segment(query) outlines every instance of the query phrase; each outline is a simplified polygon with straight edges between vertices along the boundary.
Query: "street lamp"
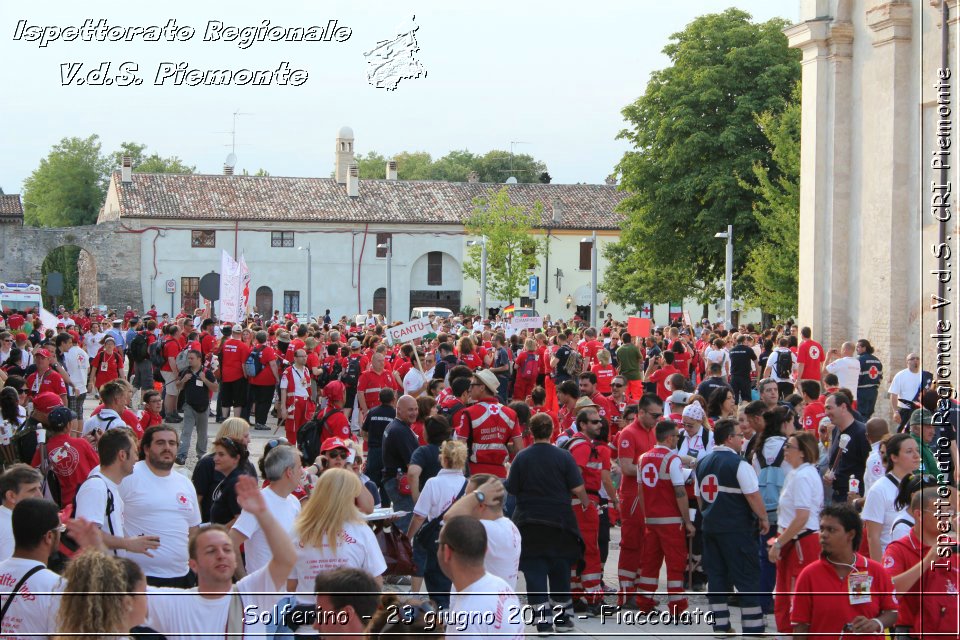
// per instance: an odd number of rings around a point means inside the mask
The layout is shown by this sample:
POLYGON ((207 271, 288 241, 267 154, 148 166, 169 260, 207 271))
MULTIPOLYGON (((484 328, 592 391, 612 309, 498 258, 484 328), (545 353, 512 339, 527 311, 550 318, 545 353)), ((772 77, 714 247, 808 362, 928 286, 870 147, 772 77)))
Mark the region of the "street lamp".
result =
POLYGON ((726 239, 725 280, 724 323, 727 331, 732 330, 732 280, 733 258, 733 225, 728 225, 726 232, 719 232, 715 234, 715 238, 726 239))
POLYGON ((307 303, 307 321, 308 325, 312 316, 312 261, 311 246, 309 242, 305 247, 299 245, 298 250, 305 250, 307 253, 307 303))
POLYGON ((479 240, 471 240, 467 241, 467 246, 475 246, 479 244, 481 247, 481 266, 480 285, 481 289, 480 304, 480 315, 482 320, 487 318, 487 250, 486 237, 482 236, 479 240))
POLYGON ((392 237, 388 237, 385 243, 378 244, 377 249, 386 250, 386 300, 385 319, 388 323, 392 315, 392 237))
POLYGON ((591 243, 591 299, 590 326, 596 327, 598 318, 597 300, 598 288, 598 270, 597 261, 598 253, 596 232, 595 230, 590 238, 582 238, 580 243, 591 243))

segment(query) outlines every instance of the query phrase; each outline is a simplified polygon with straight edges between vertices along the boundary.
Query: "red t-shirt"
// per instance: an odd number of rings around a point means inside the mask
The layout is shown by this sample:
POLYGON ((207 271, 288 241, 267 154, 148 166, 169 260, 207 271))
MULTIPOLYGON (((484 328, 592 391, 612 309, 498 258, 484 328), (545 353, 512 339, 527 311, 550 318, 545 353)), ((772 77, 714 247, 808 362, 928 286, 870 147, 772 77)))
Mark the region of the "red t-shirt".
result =
MULTIPOLYGON (((59 481, 61 493, 61 503, 65 505, 72 504, 77 490, 93 468, 99 465, 99 458, 87 439, 71 437, 65 433, 59 433, 49 439, 46 444, 49 462, 59 481)), ((32 461, 32 466, 39 467, 40 463, 40 450, 38 446, 32 461)))
POLYGON ((205 359, 212 352, 213 352, 217 345, 217 340, 215 336, 205 332, 200 339, 200 350, 205 359))
POLYGON ((17 331, 21 329, 25 323, 24 317, 18 314, 13 314, 7 318, 7 324, 8 328, 14 331, 17 331))
POLYGON ((603 349, 602 343, 596 340, 591 340, 583 344, 579 350, 584 360, 587 362, 588 366, 598 362, 596 356, 599 351, 603 349))
POLYGON ((461 354, 460 359, 463 363, 473 371, 474 371, 483 366, 483 362, 481 358, 475 353, 468 354, 461 354))
POLYGON ((665 381, 672 375, 680 372, 671 365, 665 365, 664 367, 650 374, 649 381, 656 383, 656 392, 660 399, 666 401, 672 392, 665 387, 665 381))
POLYGON ((163 420, 161 416, 146 410, 144 410, 138 423, 138 427, 133 430, 137 433, 138 439, 141 439, 146 429, 152 426, 162 424, 163 420))
MULTIPOLYGON (((879 563, 857 554, 855 564, 859 573, 866 572, 872 579, 869 589, 869 601, 862 604, 850 604, 849 578, 842 581, 838 576, 834 565, 824 559, 820 559, 804 568, 799 575, 794 589, 790 617, 792 624, 809 624, 809 637, 830 640, 839 640, 844 625, 858 616, 864 616, 869 619, 877 617, 885 610, 898 610, 898 604, 894 595, 894 588, 890 578, 879 563)), ((859 635, 855 637, 879 640, 886 638, 884 633, 859 635)))
POLYGON ((824 404, 818 400, 806 405, 803 410, 802 423, 804 430, 817 431, 822 418, 826 416, 824 404))
POLYGON ((278 359, 278 354, 274 349, 268 346, 263 346, 260 352, 260 361, 263 366, 261 370, 257 375, 250 379, 250 383, 254 385, 265 386, 271 386, 275 385, 277 381, 269 364, 278 359))
POLYGON ((797 362, 804 365, 803 372, 799 379, 808 379, 820 381, 822 364, 825 362, 826 357, 822 346, 818 342, 812 340, 807 340, 800 344, 797 350, 797 362))
POLYGON ((329 438, 352 439, 349 422, 341 409, 331 405, 326 408, 318 420, 323 418, 323 416, 329 416, 324 423, 320 440, 322 445, 329 438))
MULTIPOLYGON (((647 430, 635 420, 619 432, 617 444, 618 458, 631 460, 635 465, 641 456, 656 445, 655 428, 647 430)), ((633 499, 638 494, 638 486, 635 478, 624 477, 619 487, 622 504, 629 504, 623 498, 633 499)))
POLYGON ((234 382, 244 378, 243 365, 250 352, 250 347, 238 339, 230 338, 224 344, 222 348, 222 355, 220 363, 221 376, 222 382, 234 382))
POLYGON ((592 372, 597 377, 596 390, 603 394, 609 395, 612 391, 611 382, 616 375, 616 371, 612 365, 604 365, 596 364, 591 367, 592 372))
POLYGON ((97 390, 106 383, 119 378, 124 366, 124 359, 120 352, 115 350, 112 356, 108 356, 105 350, 101 349, 97 354, 91 365, 95 373, 94 383, 97 390))
POLYGON ((44 392, 51 392, 59 396, 66 395, 67 391, 66 386, 60 374, 55 371, 48 369, 42 377, 37 371, 27 377, 26 386, 28 393, 32 396, 44 392))
MULTIPOLYGON (((559 419, 557 413, 550 410, 545 407, 539 406, 533 406, 530 408, 531 418, 538 413, 544 413, 550 416, 554 426, 551 441, 555 441, 561 431, 559 427, 559 419)), ((523 436, 524 447, 526 447, 533 444, 534 439, 531 433, 526 433, 528 434, 523 436)))
MULTIPOLYGON (((897 625, 911 627, 915 636, 920 636, 921 632, 951 634, 953 638, 958 636, 958 601, 956 589, 960 579, 960 559, 955 552, 948 557, 935 559, 936 566, 927 569, 907 592, 899 595, 900 605, 897 625)), ((882 564, 891 578, 904 573, 920 562, 930 549, 911 530, 909 534, 891 542, 886 548, 882 564)), ((946 538, 941 548, 953 543, 946 538)))
POLYGON ((386 388, 393 388, 393 383, 391 374, 385 369, 379 374, 371 369, 363 372, 360 377, 358 382, 357 389, 358 393, 362 393, 368 410, 380 405, 379 396, 380 390, 386 388))
POLYGON ((692 355, 689 351, 685 351, 681 353, 674 352, 674 362, 673 366, 682 374, 686 377, 690 378, 690 366, 692 355))
POLYGON ((164 359, 161 371, 171 372, 172 370, 169 362, 169 358, 173 358, 175 359, 182 349, 179 339, 167 337, 164 338, 160 348, 164 359))

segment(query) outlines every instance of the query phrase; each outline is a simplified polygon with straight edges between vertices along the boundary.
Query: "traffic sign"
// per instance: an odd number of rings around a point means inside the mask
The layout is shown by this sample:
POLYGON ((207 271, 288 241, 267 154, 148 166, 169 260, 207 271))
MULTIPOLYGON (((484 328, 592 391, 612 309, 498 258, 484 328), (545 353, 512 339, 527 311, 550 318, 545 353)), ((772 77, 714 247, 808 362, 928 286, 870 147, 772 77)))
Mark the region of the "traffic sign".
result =
POLYGON ((176 292, 176 279, 168 279, 165 283, 165 289, 166 293, 172 294, 176 292))
POLYGON ((534 298, 538 298, 539 282, 539 277, 534 275, 529 276, 529 297, 534 298))

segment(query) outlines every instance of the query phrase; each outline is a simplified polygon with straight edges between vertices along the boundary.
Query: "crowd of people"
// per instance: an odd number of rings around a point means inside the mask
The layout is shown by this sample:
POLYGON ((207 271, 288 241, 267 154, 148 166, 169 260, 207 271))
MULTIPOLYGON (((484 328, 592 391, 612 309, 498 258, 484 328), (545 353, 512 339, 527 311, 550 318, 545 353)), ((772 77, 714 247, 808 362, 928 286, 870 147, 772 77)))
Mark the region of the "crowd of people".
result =
POLYGON ((127 312, 61 311, 56 327, 43 327, 31 314, 6 316, 0 331, 0 451, 5 470, 0 479, 0 636, 155 632, 177 638, 215 632, 284 636, 312 624, 320 633, 522 635, 527 624, 543 634, 573 630, 576 620, 614 610, 665 613, 682 625, 691 592, 705 592, 715 633, 735 636, 730 609, 738 606, 744 636, 765 633, 767 613, 782 636, 957 633, 956 491, 958 405, 940 397, 915 353, 889 383, 889 405, 879 397, 885 367, 866 338, 825 350, 805 328, 671 324, 638 337, 609 315, 600 327, 545 320, 541 329, 514 329, 508 320, 430 316, 431 334, 394 345, 372 310, 361 322, 252 316, 242 323, 221 323, 202 310, 170 316, 127 312), (603 582, 613 528, 621 531, 616 585, 603 582), (285 435, 269 438, 257 466, 250 460, 251 431, 275 429, 285 435), (410 546, 412 569, 399 570, 384 545, 410 546), (411 595, 380 594, 385 583, 410 586, 411 595), (526 584, 526 605, 515 594, 521 574, 526 584), (208 452, 210 422, 220 426, 208 452), (100 403, 85 417, 87 395, 100 403))

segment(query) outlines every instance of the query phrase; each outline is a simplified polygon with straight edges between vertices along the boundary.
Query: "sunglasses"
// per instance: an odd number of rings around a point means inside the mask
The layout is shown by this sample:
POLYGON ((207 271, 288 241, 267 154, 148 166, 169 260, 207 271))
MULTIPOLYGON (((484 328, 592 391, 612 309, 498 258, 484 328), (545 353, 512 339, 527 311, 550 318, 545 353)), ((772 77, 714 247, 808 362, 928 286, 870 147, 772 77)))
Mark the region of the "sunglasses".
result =
POLYGON ((591 420, 593 419, 588 419, 584 421, 591 424, 601 424, 602 422, 602 420, 601 419, 591 420))
POLYGON ((625 386, 624 384, 614 383, 613 384, 612 382, 611 387, 617 388, 621 388, 625 386))
POLYGON ((344 449, 333 449, 325 454, 327 458, 332 459, 347 459, 349 456, 349 452, 344 449))

